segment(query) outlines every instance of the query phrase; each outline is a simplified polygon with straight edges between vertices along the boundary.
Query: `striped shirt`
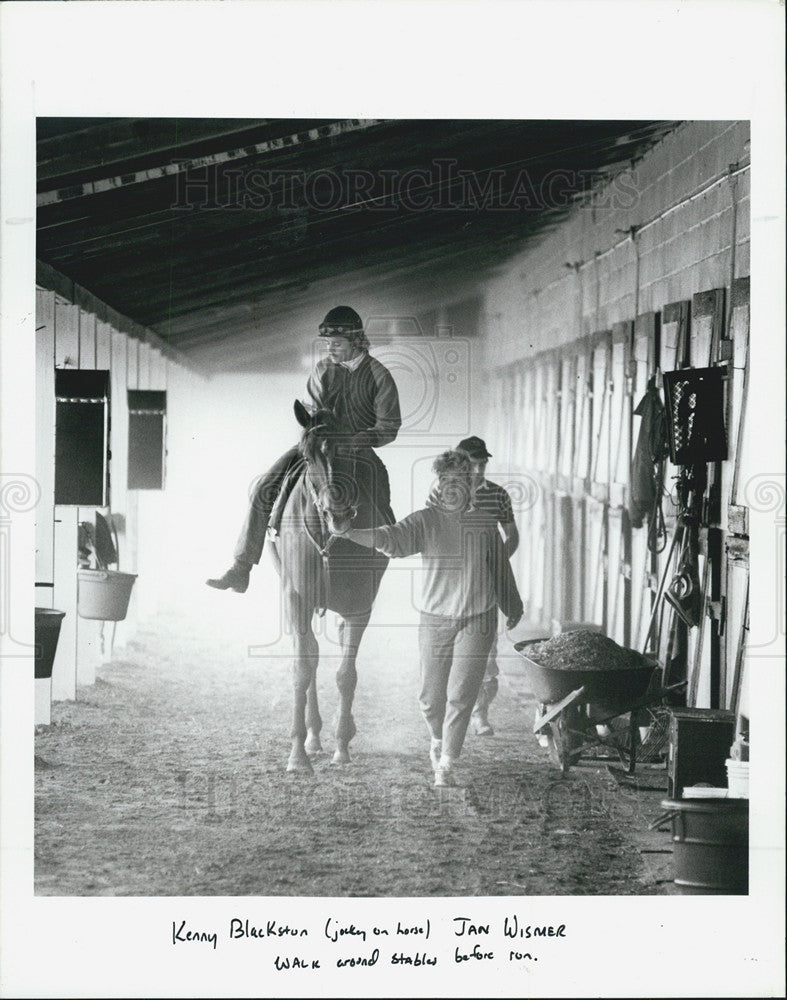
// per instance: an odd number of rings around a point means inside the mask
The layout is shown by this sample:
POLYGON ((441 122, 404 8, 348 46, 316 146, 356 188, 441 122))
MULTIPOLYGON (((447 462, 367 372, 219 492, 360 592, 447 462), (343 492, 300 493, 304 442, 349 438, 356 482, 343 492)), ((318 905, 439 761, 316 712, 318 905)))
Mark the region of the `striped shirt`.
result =
POLYGON ((514 517, 511 499, 507 491, 499 485, 485 479, 477 488, 474 493, 472 503, 474 508, 492 518, 501 525, 507 525, 514 522, 514 517))
MULTIPOLYGON (((508 525, 514 523, 514 517, 512 504, 510 496, 504 488, 488 480, 484 480, 476 489, 472 499, 471 510, 479 512, 492 523, 503 525, 508 525)), ((440 498, 439 489, 435 487, 430 494, 427 501, 427 507, 440 506, 440 498)))

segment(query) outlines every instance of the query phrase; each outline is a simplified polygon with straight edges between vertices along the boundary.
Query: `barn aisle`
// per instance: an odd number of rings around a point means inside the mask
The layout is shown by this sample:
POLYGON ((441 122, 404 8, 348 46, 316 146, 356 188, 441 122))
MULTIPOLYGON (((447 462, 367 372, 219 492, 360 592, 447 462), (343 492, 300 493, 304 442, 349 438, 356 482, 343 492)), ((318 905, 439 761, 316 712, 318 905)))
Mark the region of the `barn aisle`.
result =
POLYGON ((657 855, 642 851, 642 831, 658 809, 658 797, 622 791, 601 764, 578 766, 561 782, 530 732, 533 708, 515 675, 505 676, 492 714, 497 734, 490 739, 468 735, 459 775, 462 788, 433 789, 427 739, 416 701, 418 671, 414 628, 370 628, 362 646, 355 711, 358 733, 352 745, 354 764, 339 770, 331 766, 331 719, 336 700, 332 665, 323 661, 319 677, 325 754, 316 761, 314 777, 285 774, 291 709, 289 643, 285 639, 264 648, 265 656, 247 654, 260 633, 257 603, 252 592, 244 599, 203 596, 198 619, 173 609, 152 619, 121 658, 99 670, 95 685, 78 691, 78 701, 54 704, 52 725, 36 735, 36 893, 44 895, 181 895, 460 896, 666 893, 672 888, 657 855))

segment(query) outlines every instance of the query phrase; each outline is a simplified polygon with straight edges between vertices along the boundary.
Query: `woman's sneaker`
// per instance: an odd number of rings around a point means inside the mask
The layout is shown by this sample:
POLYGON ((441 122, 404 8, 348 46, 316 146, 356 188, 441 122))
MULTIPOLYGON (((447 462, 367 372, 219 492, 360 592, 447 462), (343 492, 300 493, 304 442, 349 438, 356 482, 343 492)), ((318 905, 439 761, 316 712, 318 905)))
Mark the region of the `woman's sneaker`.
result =
POLYGON ((494 735, 494 730, 485 713, 479 712, 474 712, 471 716, 471 728, 474 734, 480 736, 489 736, 494 735))
POLYGON ((435 787, 450 787, 455 785, 455 780, 451 766, 439 765, 438 766, 435 771, 435 779, 434 783, 435 787))

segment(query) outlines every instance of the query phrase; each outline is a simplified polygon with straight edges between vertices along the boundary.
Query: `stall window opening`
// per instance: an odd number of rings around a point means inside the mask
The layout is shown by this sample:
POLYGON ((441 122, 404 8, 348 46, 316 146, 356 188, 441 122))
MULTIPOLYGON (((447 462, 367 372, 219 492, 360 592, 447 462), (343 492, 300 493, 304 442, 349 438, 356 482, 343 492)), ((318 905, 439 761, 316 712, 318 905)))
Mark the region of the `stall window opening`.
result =
POLYGON ((108 505, 109 483, 109 370, 75 370, 55 369, 55 395, 56 409, 55 432, 55 503, 59 505, 73 505, 103 507, 108 505))
POLYGON ((164 488, 165 476, 166 436, 166 391, 128 390, 129 432, 128 465, 128 488, 134 489, 160 490, 164 488))

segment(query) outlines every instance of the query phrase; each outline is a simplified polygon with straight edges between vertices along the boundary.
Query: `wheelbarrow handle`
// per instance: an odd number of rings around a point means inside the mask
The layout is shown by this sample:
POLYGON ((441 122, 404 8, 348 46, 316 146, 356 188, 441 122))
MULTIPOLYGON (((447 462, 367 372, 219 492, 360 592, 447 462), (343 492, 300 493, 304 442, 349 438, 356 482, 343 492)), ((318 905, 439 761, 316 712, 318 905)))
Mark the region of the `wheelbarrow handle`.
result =
POLYGON ((585 684, 579 688, 569 693, 567 696, 557 703, 550 705, 544 715, 536 719, 533 729, 534 733, 538 732, 564 710, 565 708, 581 699, 585 693, 586 689, 585 684))
POLYGON ((649 824, 648 829, 653 830, 658 828, 662 828, 664 823, 671 820, 678 815, 678 810, 669 810, 662 814, 653 822, 649 824))

